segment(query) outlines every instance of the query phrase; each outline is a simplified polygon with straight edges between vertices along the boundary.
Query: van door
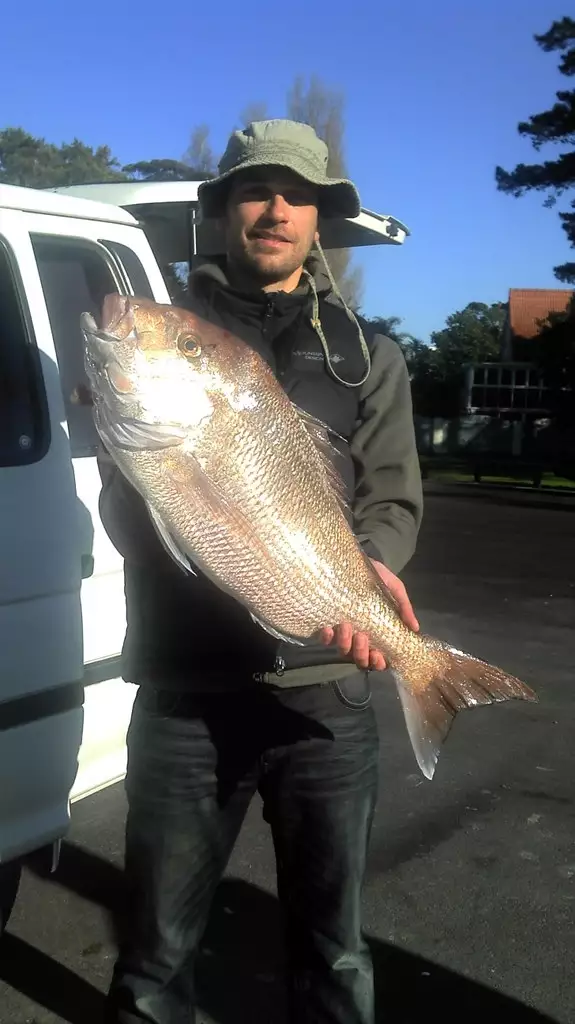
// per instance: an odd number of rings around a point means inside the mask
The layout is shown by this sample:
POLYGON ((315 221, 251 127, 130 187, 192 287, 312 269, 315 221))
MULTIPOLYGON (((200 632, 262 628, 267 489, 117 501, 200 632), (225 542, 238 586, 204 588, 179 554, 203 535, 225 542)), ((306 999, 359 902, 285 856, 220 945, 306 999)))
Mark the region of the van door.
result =
POLYGON ((112 223, 35 215, 29 219, 30 237, 42 290, 44 310, 49 320, 58 361, 77 493, 81 506, 88 510, 92 533, 91 542, 84 538, 81 594, 83 625, 85 702, 84 731, 78 774, 71 795, 74 801, 122 779, 126 768, 126 736, 136 687, 121 680, 121 654, 126 627, 123 560, 109 539, 101 523, 98 506, 101 484, 96 458, 99 442, 90 407, 75 404, 71 397, 80 382, 86 385, 80 317, 84 311, 99 316, 106 293, 136 294, 169 303, 169 295, 142 230, 112 223))
POLYGON ((81 553, 90 549, 91 519, 89 511, 80 505, 76 493, 55 351, 47 318, 43 316, 34 253, 18 211, 0 209, 0 864, 61 837, 68 823, 68 797, 76 775, 82 731, 82 689, 81 553), (78 525, 84 523, 83 548, 78 525))

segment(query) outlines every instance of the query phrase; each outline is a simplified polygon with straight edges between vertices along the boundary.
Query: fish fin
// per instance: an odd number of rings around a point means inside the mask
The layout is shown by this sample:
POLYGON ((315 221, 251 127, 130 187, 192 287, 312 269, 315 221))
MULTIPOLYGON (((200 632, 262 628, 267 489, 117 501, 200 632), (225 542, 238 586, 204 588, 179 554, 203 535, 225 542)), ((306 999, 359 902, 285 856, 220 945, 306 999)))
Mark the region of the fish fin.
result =
POLYGON ((98 402, 95 408, 95 420, 98 431, 106 447, 138 452, 162 450, 181 445, 185 439, 185 432, 174 425, 151 424, 133 419, 125 419, 115 420, 111 416, 104 402, 98 402))
POLYGON ((304 642, 286 634, 281 633, 264 620, 258 617, 253 612, 249 612, 253 621, 273 637, 278 640, 299 646, 305 646, 304 642))
POLYGON ((346 444, 345 438, 329 428, 326 424, 298 406, 292 403, 307 431, 314 443, 319 455, 329 484, 335 492, 340 505, 345 512, 349 505, 345 485, 337 466, 337 459, 342 459, 343 454, 337 446, 332 443, 329 437, 334 437, 346 444))
POLYGON ((427 685, 423 690, 410 687, 408 674, 393 670, 408 732, 417 762, 424 776, 431 781, 433 777, 441 746, 448 734, 456 714, 462 709, 514 699, 521 699, 534 702, 538 700, 537 696, 526 684, 496 667, 446 645, 439 649, 441 656, 438 663, 438 647, 435 641, 432 668, 427 685))
MULTIPOLYGON (((245 549, 251 547, 255 557, 256 551, 263 563, 268 565, 270 578, 274 578, 274 561, 261 537, 257 526, 244 512, 237 502, 230 498, 216 481, 206 473, 199 460, 188 450, 184 459, 180 463, 175 459, 170 471, 172 482, 183 493, 195 493, 198 497, 198 506, 195 512, 210 521, 214 539, 220 534, 224 540, 231 530, 241 539, 242 558, 245 554, 245 549)), ((191 552, 189 556, 197 568, 221 588, 223 584, 195 552, 191 552)))
POLYGON ((168 530, 164 522, 160 516, 152 506, 147 505, 148 510, 153 524, 164 546, 175 562, 188 574, 197 575, 188 558, 181 550, 168 530))
POLYGON ((296 404, 292 402, 293 407, 304 422, 311 436, 321 444, 325 445, 336 454, 342 455, 337 448, 329 443, 329 439, 330 435, 345 443, 345 438, 328 426, 325 422, 309 413, 296 404))

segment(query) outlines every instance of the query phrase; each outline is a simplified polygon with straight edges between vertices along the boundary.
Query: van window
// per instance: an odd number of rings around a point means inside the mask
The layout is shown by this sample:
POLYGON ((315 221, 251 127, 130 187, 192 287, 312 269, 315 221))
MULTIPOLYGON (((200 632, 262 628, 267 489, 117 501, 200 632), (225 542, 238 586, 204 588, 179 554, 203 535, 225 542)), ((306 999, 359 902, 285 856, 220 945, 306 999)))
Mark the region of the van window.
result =
POLYGON ((50 442, 50 433, 40 357, 29 330, 23 305, 19 301, 24 289, 18 287, 17 272, 6 247, 0 238, 0 467, 28 464, 39 460, 45 454, 50 442))
POLYGON ((84 367, 83 340, 80 325, 81 313, 88 312, 98 319, 106 293, 126 291, 105 250, 96 243, 80 239, 35 235, 31 238, 37 262, 58 359, 62 389, 68 424, 72 457, 94 456, 99 446, 99 439, 93 420, 91 407, 74 403, 73 395, 79 384, 89 387, 84 367))
POLYGON ((146 272, 139 258, 131 248, 118 242, 102 239, 101 244, 105 246, 118 261, 127 278, 129 284, 134 295, 143 298, 154 299, 154 295, 146 272))

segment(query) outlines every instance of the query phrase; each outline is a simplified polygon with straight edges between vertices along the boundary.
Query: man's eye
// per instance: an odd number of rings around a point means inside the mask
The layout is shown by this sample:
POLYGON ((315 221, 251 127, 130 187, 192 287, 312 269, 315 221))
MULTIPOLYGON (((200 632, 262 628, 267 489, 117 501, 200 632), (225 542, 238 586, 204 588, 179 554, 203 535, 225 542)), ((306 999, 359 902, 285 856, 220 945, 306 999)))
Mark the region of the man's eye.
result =
POLYGON ((284 199, 286 203, 292 206, 302 206, 311 205, 313 201, 311 195, 306 192, 292 190, 284 193, 284 199))
POLYGON ((270 198, 270 194, 269 189, 264 185, 253 184, 255 185, 245 186, 239 192, 238 197, 242 202, 257 201, 264 201, 270 198))

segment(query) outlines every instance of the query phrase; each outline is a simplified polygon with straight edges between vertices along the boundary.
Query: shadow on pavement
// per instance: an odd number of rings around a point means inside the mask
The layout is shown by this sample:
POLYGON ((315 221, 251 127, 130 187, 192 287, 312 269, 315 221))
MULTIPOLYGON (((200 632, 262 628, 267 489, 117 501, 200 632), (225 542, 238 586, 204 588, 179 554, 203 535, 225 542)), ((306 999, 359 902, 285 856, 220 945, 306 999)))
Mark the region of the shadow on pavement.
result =
MULTIPOLYGON (((101 992, 66 967, 17 937, 7 934, 0 941, 0 980, 52 1012, 62 1021, 72 1024, 103 1024, 104 998, 101 992)), ((27 1017, 26 1021, 33 1021, 32 1017, 27 1017)))
MULTIPOLYGON (((217 893, 198 962, 198 1004, 213 1024, 285 1024, 284 1006, 282 929, 279 904, 273 896, 243 880, 224 879, 217 893)), ((443 1024, 460 1024, 461 1019, 487 1019, 498 1015, 509 1024, 557 1024, 553 1019, 491 989, 373 937, 369 940, 375 967, 377 1009, 376 1022, 391 1020, 396 1024, 410 1024, 417 1019, 441 1020, 443 1024)), ((1 947, 0 978, 72 1024, 94 1024, 101 1021, 103 998, 91 985, 42 953, 17 938, 6 936, 1 947)), ((121 871, 105 860, 76 845, 65 842, 56 879, 57 883, 108 910, 115 940, 121 927, 124 888, 121 871)))
MULTIPOLYGON (((221 884, 215 899, 198 966, 198 988, 199 1004, 217 1024, 285 1024, 280 1008, 283 1004, 281 924, 279 905, 273 896, 241 880, 227 879, 221 884)), ((463 1019, 486 1020, 497 1015, 508 1024, 556 1024, 552 1019, 491 989, 375 938, 370 938, 376 981, 376 1021, 406 1024, 421 1020, 441 1020, 442 1024, 459 1024, 463 1019)))

